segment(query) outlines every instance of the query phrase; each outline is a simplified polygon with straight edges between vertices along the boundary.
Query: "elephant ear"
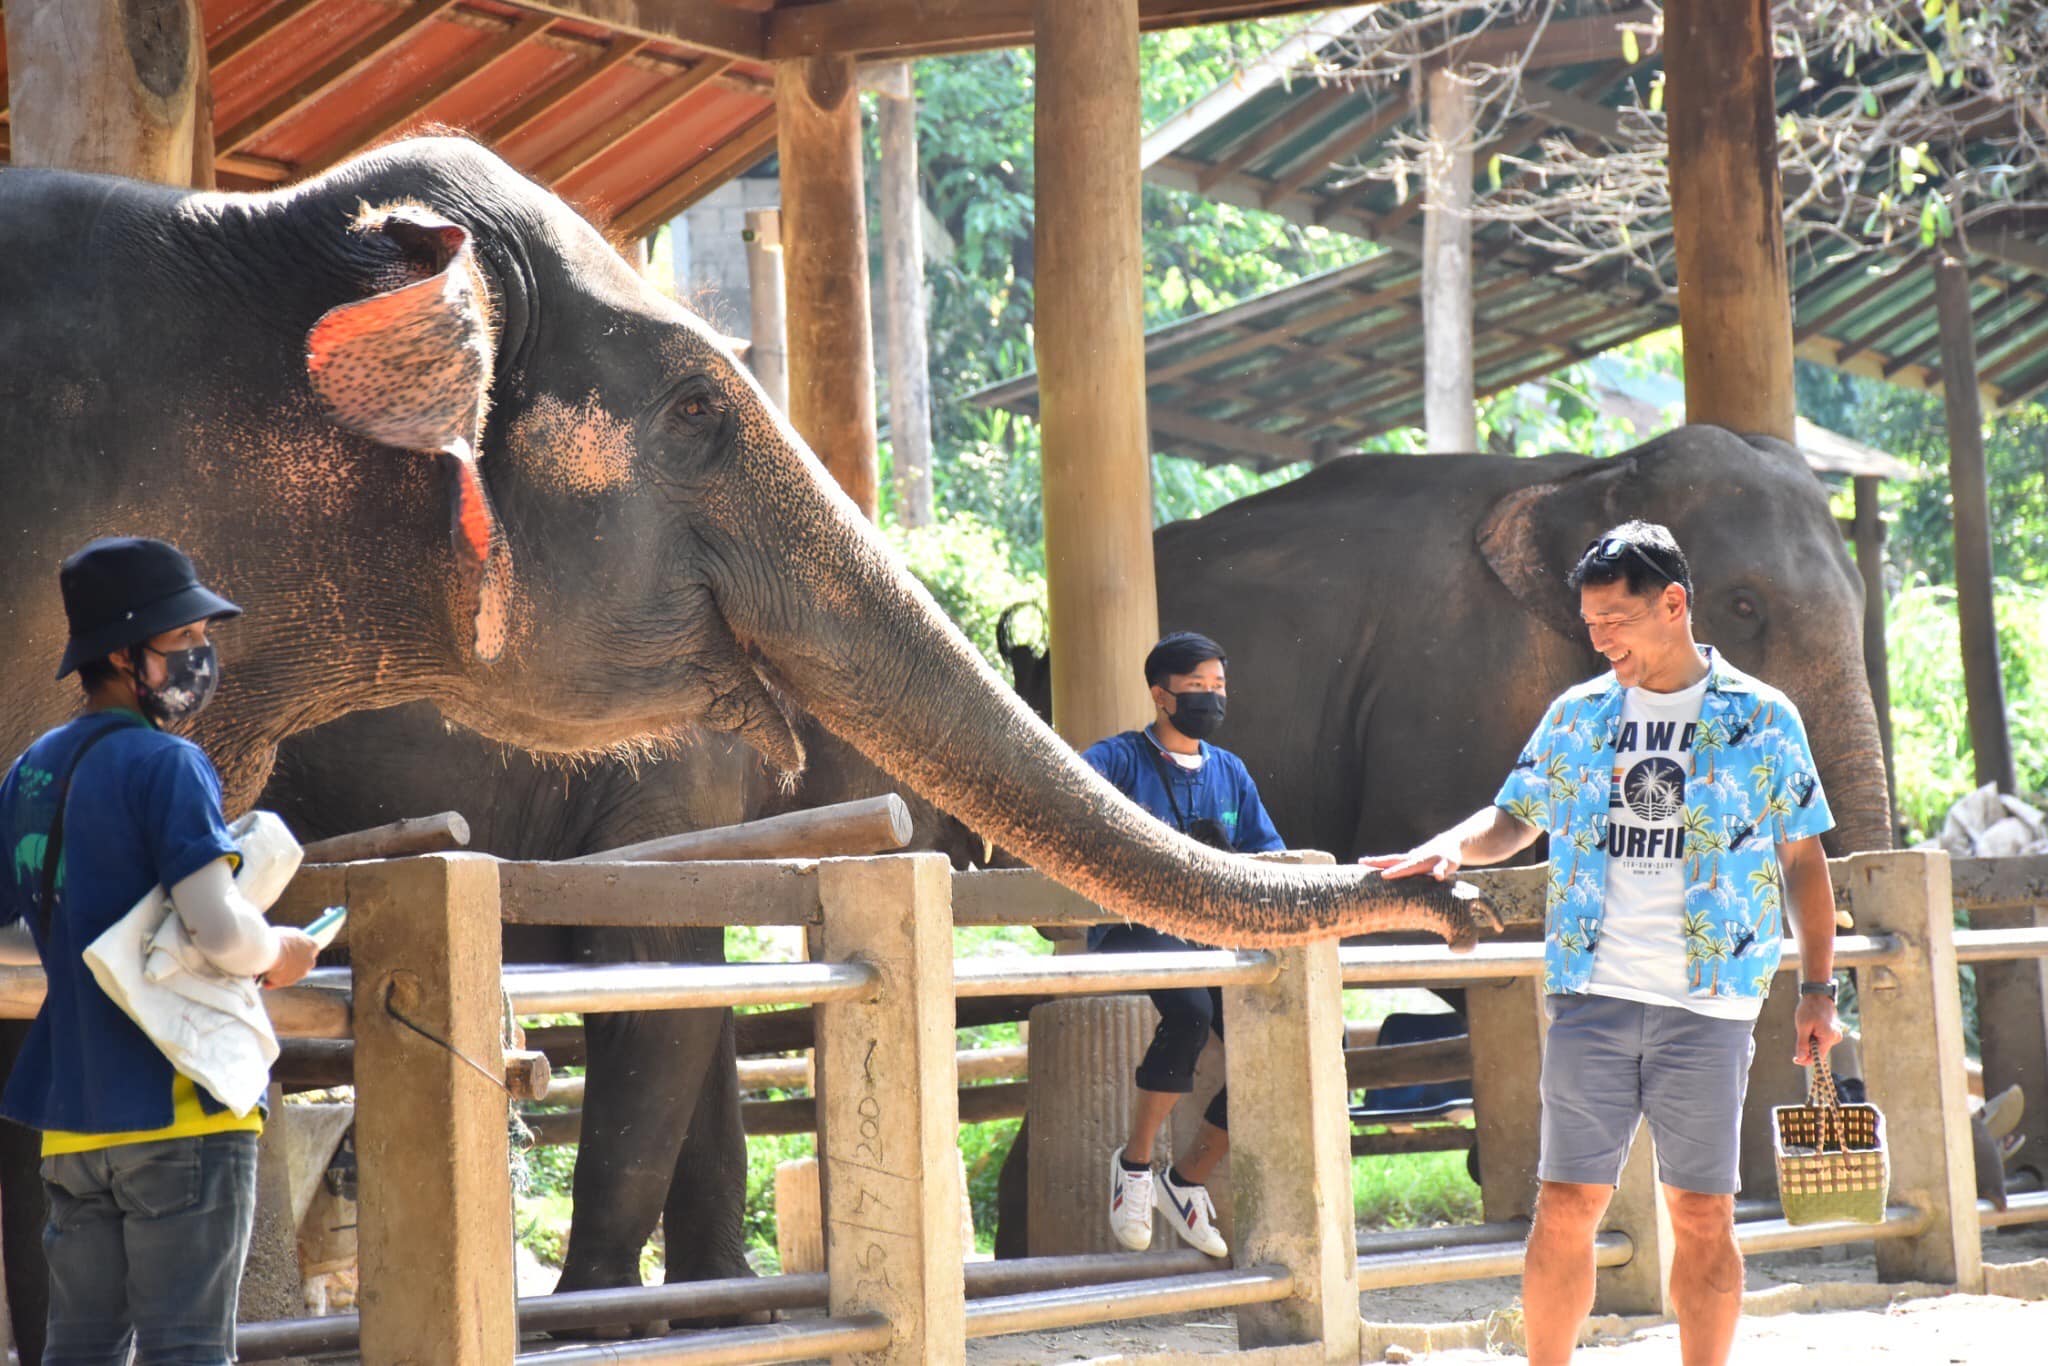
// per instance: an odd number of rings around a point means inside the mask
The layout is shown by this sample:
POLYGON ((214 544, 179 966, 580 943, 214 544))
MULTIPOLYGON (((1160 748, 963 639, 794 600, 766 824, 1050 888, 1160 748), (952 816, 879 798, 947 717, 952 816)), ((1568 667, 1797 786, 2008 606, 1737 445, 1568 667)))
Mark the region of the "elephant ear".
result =
POLYGON ((365 209, 352 226, 377 261, 372 278, 376 293, 331 309, 316 322, 308 335, 306 365, 312 390, 338 424, 377 443, 438 458, 450 476, 450 535, 465 598, 471 603, 475 651, 482 660, 496 659, 504 647, 510 616, 511 568, 507 546, 479 475, 477 454, 493 363, 493 343, 485 290, 467 230, 415 204, 365 209))
POLYGON ((1566 580, 1587 542, 1626 517, 1626 490, 1639 472, 1633 455, 1598 461, 1564 476, 1514 490, 1497 501, 1480 524, 1474 539, 1493 572, 1529 613, 1575 644, 1584 642, 1584 627, 1566 580))

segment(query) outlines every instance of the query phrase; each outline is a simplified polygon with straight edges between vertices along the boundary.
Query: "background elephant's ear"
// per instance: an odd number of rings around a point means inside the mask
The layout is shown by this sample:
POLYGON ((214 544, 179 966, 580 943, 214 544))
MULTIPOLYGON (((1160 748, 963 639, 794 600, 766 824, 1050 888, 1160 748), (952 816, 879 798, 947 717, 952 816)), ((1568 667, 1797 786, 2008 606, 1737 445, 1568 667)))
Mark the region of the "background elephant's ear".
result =
POLYGON ((375 258, 371 279, 378 292, 331 309, 316 322, 308 336, 306 366, 313 391, 340 425, 387 446, 441 457, 451 477, 451 539, 466 591, 475 603, 475 649, 487 661, 502 651, 509 616, 510 568, 508 553, 477 470, 476 455, 491 377, 493 353, 486 294, 466 230, 415 204, 365 210, 352 226, 375 258))
POLYGON ((1566 579, 1588 541, 1625 518, 1623 489, 1636 470, 1633 456, 1597 461, 1571 474, 1515 490, 1498 500, 1480 524, 1474 539, 1491 569, 1528 612, 1574 643, 1584 643, 1585 629, 1566 579))

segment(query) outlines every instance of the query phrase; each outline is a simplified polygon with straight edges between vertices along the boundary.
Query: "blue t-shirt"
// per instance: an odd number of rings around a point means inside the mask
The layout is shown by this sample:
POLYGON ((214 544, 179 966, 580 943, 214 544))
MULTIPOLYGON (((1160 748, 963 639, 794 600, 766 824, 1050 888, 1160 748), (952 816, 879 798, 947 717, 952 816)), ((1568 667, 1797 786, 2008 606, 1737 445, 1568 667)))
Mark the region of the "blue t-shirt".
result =
MULTIPOLYGON (((1240 759, 1233 753, 1198 740, 1204 761, 1198 769, 1185 769, 1164 755, 1145 731, 1131 730, 1096 742, 1081 757, 1117 789, 1156 818, 1183 831, 1199 819, 1214 822, 1230 840, 1233 850, 1243 853, 1264 852, 1286 848, 1262 804, 1256 785, 1240 759), (1173 784, 1170 800, 1166 783, 1173 784)), ((1087 945, 1093 951, 1113 926, 1091 926, 1087 945)))
MULTIPOLYGON (((0 878, 0 926, 25 918, 32 927, 48 979, 48 992, 0 1098, 0 1115, 39 1130, 109 1133, 154 1129, 171 1123, 173 1067, 160 1051, 100 988, 82 959, 83 950, 159 884, 168 888, 218 858, 240 856, 224 818, 219 780, 206 754, 188 740, 155 729, 134 712, 89 713, 47 733, 28 748, 0 782, 0 839, 7 853, 7 874, 0 878), (56 790, 80 745, 101 729, 112 732, 87 754, 72 775, 50 934, 44 935, 39 906, 44 851, 55 814, 56 790)), ((202 1090, 201 1107, 211 1114, 223 1108, 202 1090)))

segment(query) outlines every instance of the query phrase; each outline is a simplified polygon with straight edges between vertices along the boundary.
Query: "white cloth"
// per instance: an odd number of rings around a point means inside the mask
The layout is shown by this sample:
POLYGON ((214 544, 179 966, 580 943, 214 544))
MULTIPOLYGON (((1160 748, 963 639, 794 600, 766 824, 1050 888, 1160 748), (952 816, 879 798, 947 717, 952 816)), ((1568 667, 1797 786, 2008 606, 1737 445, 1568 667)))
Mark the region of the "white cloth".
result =
POLYGON ((1633 687, 1625 691, 1610 797, 1604 913, 1588 992, 1657 1005, 1673 1005, 1717 1019, 1755 1019, 1761 1005, 1760 997, 1692 997, 1683 929, 1687 883, 1685 860, 1684 787, 1696 761, 1694 742, 1707 682, 1704 676, 1696 685, 1667 695, 1633 687))
MULTIPOLYGON (((198 946, 164 890, 159 886, 88 947, 83 958, 102 990, 136 1022, 175 1067, 239 1116, 246 1116, 262 1100, 279 1047, 254 977, 223 972, 198 946)), ((300 866, 301 850, 279 818, 269 812, 253 812, 230 826, 243 856, 234 886, 257 909, 268 909, 300 866)))

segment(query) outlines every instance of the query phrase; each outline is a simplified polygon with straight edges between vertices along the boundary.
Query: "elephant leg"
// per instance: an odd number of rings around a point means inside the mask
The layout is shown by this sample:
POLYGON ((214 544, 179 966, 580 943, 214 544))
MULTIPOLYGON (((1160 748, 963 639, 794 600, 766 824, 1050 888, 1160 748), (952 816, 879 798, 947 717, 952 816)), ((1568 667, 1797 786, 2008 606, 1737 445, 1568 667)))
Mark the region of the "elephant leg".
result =
POLYGON ((997 1196, 997 1226, 994 1239, 994 1257, 999 1260, 1028 1257, 1028 1118, 1021 1121, 998 1177, 997 1196))
MULTIPOLYGON (((679 1282, 754 1276, 755 1272, 747 1260, 744 1222, 747 1188, 747 1145, 741 1118, 734 1027, 729 1013, 706 1074, 695 1114, 676 1163, 663 1216, 667 1282, 679 1282)), ((774 1321, 774 1314, 693 1318, 692 1326, 709 1327, 774 1321)))
POLYGON ((729 1012, 723 1009, 590 1015, 586 1020, 588 1055, 581 1141, 574 1175, 572 1225, 559 1290, 606 1288, 641 1284, 640 1257, 667 1200, 670 1180, 701 1093, 707 1059, 715 1054, 722 1030, 729 1029, 729 1012))

